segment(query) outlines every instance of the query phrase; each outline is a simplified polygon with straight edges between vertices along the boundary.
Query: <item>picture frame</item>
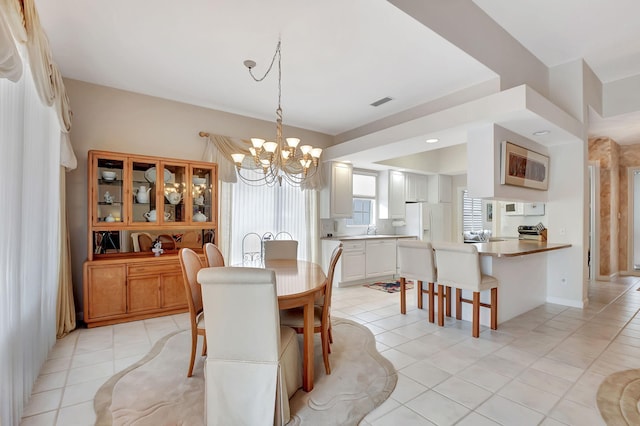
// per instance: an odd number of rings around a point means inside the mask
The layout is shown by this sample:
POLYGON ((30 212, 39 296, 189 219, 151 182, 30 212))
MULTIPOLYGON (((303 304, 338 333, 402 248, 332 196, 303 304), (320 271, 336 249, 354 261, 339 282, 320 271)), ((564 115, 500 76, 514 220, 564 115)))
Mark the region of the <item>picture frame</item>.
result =
POLYGON ((549 166, 549 157, 545 155, 538 153, 508 141, 502 141, 501 172, 501 184, 517 186, 540 190, 548 190, 549 166))
POLYGON ((493 204, 494 203, 490 202, 486 204, 486 222, 492 222, 493 220, 493 204))

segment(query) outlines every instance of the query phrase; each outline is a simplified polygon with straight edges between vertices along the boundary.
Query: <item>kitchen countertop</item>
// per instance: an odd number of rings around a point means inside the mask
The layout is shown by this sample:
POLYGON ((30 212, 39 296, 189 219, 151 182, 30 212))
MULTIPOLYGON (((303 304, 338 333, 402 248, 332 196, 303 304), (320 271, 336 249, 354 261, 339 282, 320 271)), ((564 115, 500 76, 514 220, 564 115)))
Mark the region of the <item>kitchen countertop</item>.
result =
POLYGON ((555 250, 571 247, 571 244, 554 243, 550 243, 543 241, 528 240, 507 239, 500 241, 477 243, 470 243, 477 247, 479 254, 496 257, 513 257, 555 250))
POLYGON ((406 235, 379 234, 374 235, 361 235, 341 236, 323 237, 320 239, 325 240, 340 241, 357 240, 380 239, 389 239, 408 238, 413 239, 417 238, 416 236, 406 235))

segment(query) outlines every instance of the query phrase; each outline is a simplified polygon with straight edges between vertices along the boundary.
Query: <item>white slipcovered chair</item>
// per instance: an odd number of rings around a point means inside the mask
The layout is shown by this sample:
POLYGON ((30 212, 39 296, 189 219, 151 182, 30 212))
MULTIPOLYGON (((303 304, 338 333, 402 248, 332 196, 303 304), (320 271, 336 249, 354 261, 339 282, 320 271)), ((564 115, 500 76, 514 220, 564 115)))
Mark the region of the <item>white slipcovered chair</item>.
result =
POLYGON ((280 327, 275 272, 260 268, 220 267, 202 269, 198 274, 198 280, 201 284, 205 317, 206 336, 210 347, 205 366, 205 413, 207 425, 284 425, 290 420, 289 399, 302 384, 302 362, 296 333, 291 327, 280 327))
POLYGON ((492 276, 481 273, 479 254, 475 245, 471 244, 443 242, 434 242, 435 256, 438 275, 439 292, 443 292, 443 285, 456 288, 456 317, 459 321, 462 317, 462 302, 472 304, 472 337, 479 338, 479 313, 480 307, 490 308, 490 329, 497 329, 497 316, 498 280, 492 276), (480 303, 480 291, 491 290, 491 296, 490 303, 480 303), (473 293, 473 299, 462 298, 462 290, 467 290, 473 293))
POLYGON ((297 260, 298 241, 296 240, 266 240, 264 243, 264 260, 297 260))
MULTIPOLYGON (((434 257, 434 252, 431 243, 427 242, 412 240, 398 240, 398 259, 401 288, 401 313, 406 315, 406 280, 410 279, 416 282, 417 292, 417 305, 420 310, 423 306, 423 294, 428 294, 429 312, 429 322, 434 323, 435 296, 439 296, 438 301, 439 324, 441 327, 444 323, 443 306, 443 299, 450 294, 450 290, 442 295, 435 291, 435 284, 437 281, 437 274, 434 257), (424 284, 427 284, 427 289, 423 288, 424 284)), ((447 314, 450 315, 450 300, 447 298, 447 314)))

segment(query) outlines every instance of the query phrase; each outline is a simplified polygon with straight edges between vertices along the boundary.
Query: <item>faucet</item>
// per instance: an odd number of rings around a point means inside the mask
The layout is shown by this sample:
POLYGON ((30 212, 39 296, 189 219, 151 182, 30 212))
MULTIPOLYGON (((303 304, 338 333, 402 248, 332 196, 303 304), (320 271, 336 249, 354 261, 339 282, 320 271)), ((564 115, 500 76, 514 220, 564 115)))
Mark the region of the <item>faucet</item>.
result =
POLYGON ((376 226, 368 226, 367 229, 367 235, 377 235, 377 230, 376 226))

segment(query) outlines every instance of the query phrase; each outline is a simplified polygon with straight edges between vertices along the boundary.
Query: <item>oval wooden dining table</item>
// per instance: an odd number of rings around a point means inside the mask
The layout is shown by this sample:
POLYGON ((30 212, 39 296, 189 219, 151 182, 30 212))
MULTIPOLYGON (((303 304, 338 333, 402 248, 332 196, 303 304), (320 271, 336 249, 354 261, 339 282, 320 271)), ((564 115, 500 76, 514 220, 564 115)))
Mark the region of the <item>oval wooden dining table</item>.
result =
POLYGON ((278 303, 280 309, 288 309, 298 307, 304 307, 303 352, 303 389, 308 392, 313 389, 314 375, 314 305, 316 300, 321 298, 325 291, 326 281, 326 276, 319 264, 302 260, 268 260, 264 262, 252 262, 241 265, 251 267, 261 267, 273 270, 276 276, 278 303))

